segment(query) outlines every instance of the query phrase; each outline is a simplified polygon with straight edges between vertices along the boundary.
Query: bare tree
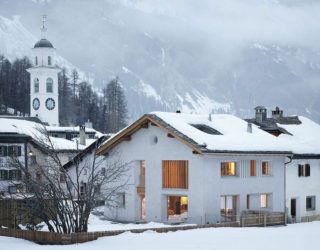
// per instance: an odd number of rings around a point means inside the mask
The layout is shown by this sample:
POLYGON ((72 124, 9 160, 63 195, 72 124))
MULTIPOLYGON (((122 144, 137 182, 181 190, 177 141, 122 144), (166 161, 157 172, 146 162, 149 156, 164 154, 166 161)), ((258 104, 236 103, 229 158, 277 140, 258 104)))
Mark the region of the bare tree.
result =
POLYGON ((103 156, 97 156, 95 152, 98 146, 98 140, 95 144, 91 151, 86 154, 79 154, 73 161, 68 168, 64 167, 57 152, 56 152, 54 143, 46 131, 41 130, 41 138, 36 138, 41 144, 41 148, 44 153, 44 158, 35 162, 27 169, 22 165, 20 161, 13 159, 13 164, 23 172, 24 178, 21 178, 26 190, 22 195, 27 199, 32 199, 33 203, 27 203, 33 218, 38 218, 45 223, 50 231, 62 233, 81 232, 87 232, 90 213, 94 208, 98 200, 112 205, 116 201, 118 193, 124 191, 129 178, 128 173, 128 163, 122 163, 120 157, 118 157, 112 161, 103 156))

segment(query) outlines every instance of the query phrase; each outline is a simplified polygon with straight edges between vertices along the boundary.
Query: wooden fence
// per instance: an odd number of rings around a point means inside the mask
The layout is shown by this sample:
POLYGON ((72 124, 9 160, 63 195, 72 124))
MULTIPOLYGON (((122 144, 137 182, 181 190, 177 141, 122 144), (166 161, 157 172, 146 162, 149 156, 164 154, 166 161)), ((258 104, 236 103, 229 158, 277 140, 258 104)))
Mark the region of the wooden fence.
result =
POLYGON ((262 226, 266 226, 281 225, 285 225, 286 223, 286 217, 285 213, 263 213, 261 214, 249 214, 241 217, 240 220, 240 225, 243 227, 262 226))
POLYGON ((115 236, 125 232, 140 233, 150 230, 160 233, 173 232, 180 230, 187 230, 203 228, 231 227, 239 227, 239 222, 230 222, 226 223, 222 223, 202 225, 182 226, 155 228, 134 229, 128 230, 102 231, 82 233, 61 234, 59 233, 49 232, 33 231, 10 229, 0 229, 0 236, 14 237, 29 240, 35 242, 39 244, 56 244, 60 245, 69 244, 82 243, 90 241, 95 240, 100 237, 111 236, 115 236))

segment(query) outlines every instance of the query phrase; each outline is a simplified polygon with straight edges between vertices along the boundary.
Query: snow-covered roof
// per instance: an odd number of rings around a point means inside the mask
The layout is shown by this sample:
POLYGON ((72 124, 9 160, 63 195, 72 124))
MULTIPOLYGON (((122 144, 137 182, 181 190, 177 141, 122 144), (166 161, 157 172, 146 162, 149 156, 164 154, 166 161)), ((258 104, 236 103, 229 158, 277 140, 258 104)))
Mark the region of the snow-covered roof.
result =
MULTIPOLYGON (((79 126, 64 127, 52 126, 46 126, 47 131, 50 132, 79 132, 79 126)), ((98 132, 96 130, 92 128, 87 128, 86 126, 85 131, 86 132, 90 133, 94 133, 98 132)))
POLYGON ((298 117, 302 124, 277 124, 278 126, 283 128, 288 131, 292 135, 282 134, 278 137, 287 141, 286 147, 290 150, 294 152, 292 153, 299 154, 320 154, 320 125, 309 119, 302 116, 298 117))
POLYGON ((248 132, 248 122, 233 115, 227 114, 218 114, 206 115, 162 112, 151 112, 119 132, 108 140, 99 148, 98 153, 103 153, 113 147, 119 142, 121 142, 121 137, 132 134, 147 122, 152 122, 165 129, 173 135, 180 138, 199 153, 218 153, 223 152, 238 153, 276 153, 287 154, 291 153, 298 154, 320 154, 320 125, 304 117, 299 117, 301 124, 296 124, 286 125, 280 124, 278 125, 286 130, 291 134, 282 134, 277 137, 261 129, 257 126, 251 123, 251 132, 248 132))
POLYGON ((243 151, 246 152, 280 152, 289 151, 285 146, 285 141, 270 134, 260 129, 256 125, 252 124, 252 132, 248 133, 248 123, 242 119, 230 114, 212 114, 209 119, 209 115, 203 115, 162 112, 152 112, 151 114, 159 118, 184 135, 203 147, 204 152, 224 151, 239 152, 243 151), (220 132, 220 134, 209 134, 191 125, 197 125, 205 125, 208 127, 220 132))
MULTIPOLYGON (((25 120, 17 119, 4 118, 0 118, 0 133, 15 133, 28 135, 32 137, 35 142, 47 144, 50 148, 50 143, 47 136, 43 132, 45 128, 41 124, 34 122, 25 120)), ((76 142, 64 139, 63 138, 49 137, 52 143, 55 150, 77 150, 77 149, 81 150, 85 148, 85 146, 79 145, 78 146, 76 142)))

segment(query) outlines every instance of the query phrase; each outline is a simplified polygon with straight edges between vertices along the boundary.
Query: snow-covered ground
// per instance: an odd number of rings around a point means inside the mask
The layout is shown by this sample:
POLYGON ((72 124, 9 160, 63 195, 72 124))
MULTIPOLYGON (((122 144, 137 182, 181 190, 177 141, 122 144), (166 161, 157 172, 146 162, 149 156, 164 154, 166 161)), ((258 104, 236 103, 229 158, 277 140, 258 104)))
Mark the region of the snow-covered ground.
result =
POLYGON ((261 228, 218 228, 202 229, 164 233, 159 233, 148 231, 142 234, 126 233, 117 236, 100 238, 95 241, 75 245, 59 246, 45 246, 19 239, 4 237, 0 237, 0 249, 21 250, 19 249, 30 250, 28 249, 36 250, 40 249, 60 250, 69 249, 86 250, 90 249, 97 250, 103 249, 122 250, 128 249, 135 250, 158 250, 162 249, 169 250, 185 249, 192 250, 255 250, 284 250, 288 249, 293 250, 300 250, 319 249, 319 245, 318 241, 320 230, 320 222, 293 224, 288 226, 261 228))

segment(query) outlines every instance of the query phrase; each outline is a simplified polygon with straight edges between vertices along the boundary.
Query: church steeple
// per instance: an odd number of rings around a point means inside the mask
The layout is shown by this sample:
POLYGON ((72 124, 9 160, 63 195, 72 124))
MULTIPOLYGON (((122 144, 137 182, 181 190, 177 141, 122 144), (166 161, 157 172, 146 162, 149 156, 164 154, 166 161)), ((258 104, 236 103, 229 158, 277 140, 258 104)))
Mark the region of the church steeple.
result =
POLYGON ((55 64, 55 49, 50 41, 45 38, 44 34, 47 29, 45 25, 46 20, 46 16, 44 14, 42 21, 42 25, 41 29, 42 37, 34 46, 33 50, 34 60, 34 66, 26 70, 31 74, 30 91, 30 101, 31 99, 30 108, 30 116, 36 116, 42 120, 50 125, 55 126, 59 126, 58 80, 58 74, 60 70, 55 64))

